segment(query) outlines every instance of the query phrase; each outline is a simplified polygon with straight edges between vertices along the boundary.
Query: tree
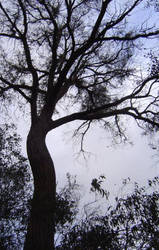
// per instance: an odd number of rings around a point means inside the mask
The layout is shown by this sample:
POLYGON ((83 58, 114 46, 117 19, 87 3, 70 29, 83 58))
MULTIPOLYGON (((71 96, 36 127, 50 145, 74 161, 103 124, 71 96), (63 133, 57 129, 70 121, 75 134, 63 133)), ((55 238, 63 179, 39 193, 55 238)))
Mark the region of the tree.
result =
MULTIPOLYGON (((101 215, 96 207, 94 202, 84 205, 89 208, 86 214, 79 219, 78 196, 79 188, 76 179, 67 174, 67 184, 56 196, 56 213, 55 220, 57 240, 55 249, 73 249, 77 248, 84 249, 125 249, 135 247, 147 249, 153 248, 158 249, 159 243, 158 239, 159 233, 158 227, 159 223, 158 216, 159 208, 158 203, 159 197, 158 188, 159 180, 156 176, 153 180, 148 180, 148 186, 140 187, 136 182, 134 188, 131 194, 123 197, 116 197, 115 201, 115 205, 111 206, 101 215), (89 205, 94 206, 92 213, 89 205)), ((0 249, 19 249, 23 246, 24 236, 26 232, 29 213, 30 204, 32 196, 32 182, 30 182, 30 174, 27 167, 28 163, 26 159, 22 155, 20 147, 20 138, 17 134, 14 125, 2 125, 0 131, 0 151, 1 155, 0 164, 0 229, 1 233, 0 240, 0 249)), ((91 187, 91 191, 102 196, 102 199, 106 198, 106 204, 108 201, 109 193, 101 187, 105 178, 102 174, 100 177, 92 180, 91 187)), ((131 179, 123 181, 126 188, 131 179)))
MULTIPOLYGON (((122 197, 116 197, 114 205, 109 207, 107 211, 103 215, 97 210, 95 214, 91 214, 84 217, 81 220, 78 224, 75 222, 74 226, 70 228, 69 232, 65 233, 61 240, 61 244, 57 248, 58 250, 63 249, 83 249, 85 250, 90 249, 94 250, 99 249, 105 250, 112 249, 153 249, 157 250, 159 246, 159 220, 158 216, 159 210, 159 191, 158 193, 159 178, 155 177, 154 179, 148 181, 148 185, 141 187, 136 183, 135 183, 133 191, 129 194, 122 197)), ((130 179, 125 182, 124 186, 126 187, 130 179)), ((102 196, 104 195, 100 192, 99 192, 102 196)))
MULTIPOLYGON (((28 220, 33 191, 33 183, 31 179, 31 173, 29 172, 27 159, 23 156, 20 143, 22 138, 17 134, 16 128, 14 124, 9 125, 3 124, 0 129, 0 156, 1 154, 0 163, 0 205, 1 203, 0 212, 0 229, 1 233, 0 238, 0 249, 8 250, 11 249, 21 249, 24 243, 25 234, 26 234, 28 220)), ((75 178, 67 174, 67 182, 65 186, 56 194, 56 211, 55 216, 56 234, 60 236, 61 234, 66 233, 68 229, 72 224, 77 215, 78 209, 78 197, 76 193, 77 189, 79 190, 79 186, 77 183, 75 178)))
POLYGON ((11 0, 7 1, 1 0, 0 5, 0 31, 1 47, 0 88, 1 99, 10 103, 17 102, 24 108, 27 103, 30 108, 31 127, 27 139, 27 152, 34 179, 34 192, 30 218, 24 250, 35 249, 54 249, 53 237, 55 232, 54 217, 56 194, 56 179, 54 165, 46 146, 45 139, 48 132, 62 125, 76 120, 83 122, 76 131, 83 128, 82 137, 82 144, 84 136, 93 122, 100 121, 105 128, 113 128, 118 136, 124 136, 120 121, 120 117, 124 115, 134 118, 139 126, 151 129, 158 128, 158 94, 155 90, 158 83, 158 72, 146 74, 139 74, 136 64, 131 62, 141 39, 154 38, 159 34, 159 28, 149 24, 145 25, 143 21, 140 26, 129 25, 135 9, 144 8, 144 0, 125 1, 121 4, 116 0, 94 1, 80 0, 76 1, 72 0, 38 0, 11 0), (63 110, 59 109, 62 104, 63 110), (24 101, 18 97, 23 97, 24 101))
POLYGON ((0 132, 0 189, 0 229, 1 233, 0 238, 0 248, 9 250, 10 249, 19 249, 24 243, 24 236, 26 232, 26 228, 28 215, 29 211, 29 205, 32 195, 32 191, 30 174, 28 170, 28 163, 26 158, 22 155, 21 150, 20 144, 21 138, 17 135, 15 127, 13 124, 9 125, 1 125, 0 132))

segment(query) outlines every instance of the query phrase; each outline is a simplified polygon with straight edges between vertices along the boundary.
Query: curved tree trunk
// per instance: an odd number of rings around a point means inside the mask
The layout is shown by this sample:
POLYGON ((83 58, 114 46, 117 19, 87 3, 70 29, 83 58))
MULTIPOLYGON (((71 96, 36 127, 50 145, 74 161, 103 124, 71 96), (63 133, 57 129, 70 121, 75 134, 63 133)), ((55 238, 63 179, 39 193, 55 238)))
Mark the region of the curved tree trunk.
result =
POLYGON ((56 180, 54 167, 53 162, 49 153, 47 149, 45 141, 47 132, 47 130, 43 127, 44 123, 38 122, 36 125, 32 126, 28 135, 27 142, 27 148, 28 156, 32 170, 34 179, 34 192, 31 209, 31 213, 29 222, 28 227, 24 250, 54 250, 54 214, 55 208, 56 186, 56 180))

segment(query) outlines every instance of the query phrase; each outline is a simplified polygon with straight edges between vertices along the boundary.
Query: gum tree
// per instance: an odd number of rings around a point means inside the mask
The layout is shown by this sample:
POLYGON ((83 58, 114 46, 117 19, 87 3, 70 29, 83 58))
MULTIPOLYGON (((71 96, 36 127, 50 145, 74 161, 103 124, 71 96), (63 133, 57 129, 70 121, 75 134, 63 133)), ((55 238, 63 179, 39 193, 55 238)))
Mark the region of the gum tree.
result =
POLYGON ((55 197, 56 189, 56 179, 54 165, 45 143, 45 139, 48 132, 62 125, 76 120, 82 123, 76 131, 83 129, 82 138, 88 130, 93 122, 100 121, 105 128, 112 128, 120 137, 124 136, 120 122, 122 115, 131 117, 137 121, 138 125, 145 128, 154 129, 159 127, 158 120, 158 93, 156 89, 158 85, 158 70, 146 74, 145 68, 141 75, 142 68, 134 62, 134 56, 137 50, 138 58, 142 51, 140 42, 150 38, 155 38, 159 33, 158 27, 150 23, 141 22, 136 24, 135 19, 136 11, 148 11, 144 8, 145 0, 122 1, 108 0, 103 1, 71 0, 38 0, 12 0, 6 1, 0 0, 0 38, 1 42, 0 53, 0 92, 3 106, 5 102, 14 103, 18 102, 21 106, 29 105, 31 125, 27 140, 27 152, 34 179, 34 194, 29 225, 24 249, 53 249, 55 197))

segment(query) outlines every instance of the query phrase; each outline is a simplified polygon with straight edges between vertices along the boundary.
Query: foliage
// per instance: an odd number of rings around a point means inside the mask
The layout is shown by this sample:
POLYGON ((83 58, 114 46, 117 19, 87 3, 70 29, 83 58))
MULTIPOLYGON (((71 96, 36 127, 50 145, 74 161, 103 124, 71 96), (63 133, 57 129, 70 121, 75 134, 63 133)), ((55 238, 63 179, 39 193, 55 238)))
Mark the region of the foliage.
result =
POLYGON ((55 244, 58 244, 62 235, 67 233, 70 229, 74 223, 77 218, 78 212, 79 212, 78 203, 80 199, 79 185, 77 184, 76 177, 74 177, 69 174, 67 174, 67 182, 65 186, 56 194, 56 204, 55 219, 56 229, 55 240, 55 244))
MULTIPOLYGON (((158 193, 159 180, 157 177, 148 181, 148 186, 142 188, 135 182, 134 191, 125 197, 116 197, 115 201, 115 205, 109 207, 103 216, 96 209, 95 213, 80 220, 78 214, 79 188, 76 179, 67 174, 67 185, 58 192, 56 200, 57 201, 55 221, 56 225, 56 249, 107 249, 151 249, 153 248, 157 250, 159 246, 159 207, 158 203, 159 199, 159 191, 158 193)), ((0 243, 1 249, 20 249, 23 244, 27 226, 27 221, 29 214, 29 206, 32 195, 32 188, 30 184, 30 175, 28 169, 28 164, 26 160, 22 155, 20 148, 20 138, 17 134, 14 126, 3 125, 0 130, 0 150, 1 154, 0 163, 0 201, 1 205, 0 212, 0 228, 1 232, 0 243)), ((91 186, 91 191, 99 194, 108 201, 108 192, 102 188, 102 184, 105 178, 102 174, 99 178, 93 178, 91 186)), ((130 180, 124 181, 125 189, 130 180)))
POLYGON ((28 205, 28 201, 31 199, 32 189, 30 185, 30 174, 28 170, 28 163, 26 158, 22 156, 20 144, 21 138, 17 135, 16 130, 14 125, 8 125, 1 125, 0 132, 0 188, 0 229, 1 233, 0 238, 0 249, 19 249, 19 246, 23 244, 24 236, 23 236, 26 231, 26 226, 29 209, 28 205))
POLYGON ((92 179, 91 186, 91 187, 90 191, 93 192, 97 192, 101 195, 103 196, 101 197, 106 197, 107 200, 109 196, 109 192, 108 192, 101 187, 101 185, 103 182, 105 178, 105 177, 104 175, 100 175, 98 179, 96 178, 92 179))
POLYGON ((114 206, 110 206, 103 216, 96 211, 96 214, 92 216, 85 219, 81 219, 80 224, 76 224, 72 227, 68 233, 63 235, 61 242, 61 245, 56 249, 90 249, 94 250, 99 249, 105 250, 112 249, 148 249, 153 249, 157 250, 159 246, 159 194, 158 189, 159 185, 159 178, 155 177, 153 180, 149 180, 147 187, 140 187, 136 182, 132 193, 123 198, 124 197, 116 197, 115 204, 114 206))

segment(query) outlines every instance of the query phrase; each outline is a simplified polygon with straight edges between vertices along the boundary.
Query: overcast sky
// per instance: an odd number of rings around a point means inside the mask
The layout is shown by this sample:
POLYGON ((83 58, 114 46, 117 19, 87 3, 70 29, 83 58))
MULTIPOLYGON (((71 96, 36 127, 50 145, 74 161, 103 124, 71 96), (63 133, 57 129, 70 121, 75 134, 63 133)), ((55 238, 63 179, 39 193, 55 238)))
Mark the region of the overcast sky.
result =
POLYGON ((98 177, 99 175, 103 174, 107 177, 105 184, 106 189, 110 190, 112 194, 116 196, 118 192, 118 189, 121 185, 121 181, 126 178, 130 177, 132 181, 136 181, 143 185, 148 179, 158 175, 159 171, 159 159, 156 155, 156 151, 151 149, 149 145, 150 140, 146 137, 141 135, 142 131, 138 128, 132 120, 130 119, 128 133, 130 139, 134 145, 128 144, 122 145, 124 144, 113 146, 110 135, 102 129, 95 127, 89 132, 86 139, 85 150, 90 152, 90 154, 86 154, 86 160, 81 156, 77 158, 77 153, 79 149, 79 141, 72 139, 72 132, 75 125, 62 127, 50 133, 47 137, 47 144, 50 152, 54 160, 57 177, 58 186, 63 186, 66 179, 66 173, 68 172, 73 175, 77 175, 77 179, 79 184, 83 185, 84 190, 89 191, 92 178, 98 177))

